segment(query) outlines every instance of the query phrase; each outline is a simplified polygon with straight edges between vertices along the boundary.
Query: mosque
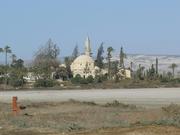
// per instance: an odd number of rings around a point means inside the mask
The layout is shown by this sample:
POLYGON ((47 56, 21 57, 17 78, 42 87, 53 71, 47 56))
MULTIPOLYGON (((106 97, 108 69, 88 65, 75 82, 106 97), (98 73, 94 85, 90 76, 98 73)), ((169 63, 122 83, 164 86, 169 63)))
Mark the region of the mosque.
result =
POLYGON ((89 76, 93 76, 94 78, 96 74, 99 69, 99 67, 95 66, 95 63, 91 55, 92 54, 91 51, 91 43, 89 37, 87 37, 85 43, 85 50, 84 54, 81 55, 76 58, 71 65, 71 70, 73 74, 74 78, 78 73, 81 77, 86 78, 89 76))
MULTIPOLYGON (((81 77, 86 78, 89 76, 93 76, 94 77, 99 74, 107 74, 108 72, 108 70, 106 69, 101 69, 100 71, 100 68, 96 66, 95 67, 95 62, 92 57, 91 54, 92 56, 91 49, 91 43, 89 37, 87 37, 85 41, 85 52, 81 55, 76 58, 71 65, 71 70, 73 74, 73 78, 74 77, 79 74, 81 77)), ((132 70, 119 68, 119 70, 118 75, 122 77, 120 78, 131 78, 131 71, 132 70)))

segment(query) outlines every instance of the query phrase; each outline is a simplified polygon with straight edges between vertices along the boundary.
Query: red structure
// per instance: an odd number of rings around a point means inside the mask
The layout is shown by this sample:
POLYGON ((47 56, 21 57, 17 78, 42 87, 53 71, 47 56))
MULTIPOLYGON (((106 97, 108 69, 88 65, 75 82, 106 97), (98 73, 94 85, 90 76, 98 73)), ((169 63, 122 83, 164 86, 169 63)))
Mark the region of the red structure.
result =
POLYGON ((12 98, 12 110, 14 115, 16 116, 18 114, 19 110, 17 103, 18 98, 16 96, 12 98))

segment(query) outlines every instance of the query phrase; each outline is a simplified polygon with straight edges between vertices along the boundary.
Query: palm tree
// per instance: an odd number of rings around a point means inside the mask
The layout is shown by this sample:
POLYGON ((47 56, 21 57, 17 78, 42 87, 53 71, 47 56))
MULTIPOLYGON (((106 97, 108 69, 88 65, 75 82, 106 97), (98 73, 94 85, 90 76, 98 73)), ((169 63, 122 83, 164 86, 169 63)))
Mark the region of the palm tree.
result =
MULTIPOLYGON (((12 52, 9 46, 5 46, 4 48, 0 48, 0 53, 3 53, 4 51, 5 55, 5 68, 6 66, 5 70, 6 76, 7 76, 7 71, 8 73, 7 69, 8 71, 7 67, 7 63, 8 59, 7 61, 8 53, 11 53, 12 52)), ((4 84, 7 84, 7 77, 6 78, 6 82, 5 80, 6 83, 4 84)))
POLYGON ((175 68, 179 67, 178 66, 177 64, 173 63, 168 67, 172 69, 173 78, 175 75, 175 68))
POLYGON ((108 72, 109 80, 111 78, 111 74, 110 71, 111 67, 111 63, 112 53, 114 50, 112 47, 108 47, 107 49, 107 53, 108 67, 108 72))
POLYGON ((3 51, 3 48, 0 48, 0 53, 4 52, 3 51))
POLYGON ((12 52, 9 46, 5 46, 4 50, 5 54, 5 65, 7 66, 8 57, 7 59, 8 56, 8 53, 12 53, 12 52))
POLYGON ((16 61, 16 57, 17 58, 15 54, 12 54, 11 56, 12 60, 12 64, 16 61))
POLYGON ((0 48, 0 53, 3 53, 4 52, 3 48, 0 48))

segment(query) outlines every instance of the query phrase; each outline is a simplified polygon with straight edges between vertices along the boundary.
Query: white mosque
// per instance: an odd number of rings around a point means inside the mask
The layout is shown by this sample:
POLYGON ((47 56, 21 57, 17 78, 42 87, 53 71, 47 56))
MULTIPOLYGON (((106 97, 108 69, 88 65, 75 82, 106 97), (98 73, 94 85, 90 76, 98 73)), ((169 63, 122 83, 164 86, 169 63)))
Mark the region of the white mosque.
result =
POLYGON ((86 78, 89 76, 91 76, 95 77, 96 73, 96 71, 100 70, 98 69, 100 68, 96 67, 93 59, 91 56, 91 45, 89 37, 87 37, 85 43, 85 50, 84 54, 81 55, 75 59, 71 65, 71 70, 73 74, 74 78, 78 73, 81 77, 86 78))
MULTIPOLYGON (((86 78, 89 76, 93 76, 94 77, 99 74, 107 74, 108 72, 108 70, 106 69, 101 69, 100 71, 100 68, 96 66, 95 67, 95 62, 92 57, 91 54, 91 43, 89 37, 87 37, 85 43, 85 50, 84 54, 81 55, 75 59, 71 65, 71 70, 73 74, 73 78, 74 77, 79 74, 81 77, 86 78)), ((128 69, 121 69, 120 67, 118 74, 120 76, 124 78, 131 78, 131 71, 128 69)))

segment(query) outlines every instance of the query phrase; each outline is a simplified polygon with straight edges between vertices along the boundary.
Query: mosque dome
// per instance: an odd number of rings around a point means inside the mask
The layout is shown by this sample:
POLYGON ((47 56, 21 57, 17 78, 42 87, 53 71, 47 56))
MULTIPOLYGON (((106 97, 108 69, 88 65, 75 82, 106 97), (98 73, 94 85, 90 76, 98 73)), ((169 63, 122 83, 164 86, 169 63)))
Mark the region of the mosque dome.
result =
POLYGON ((81 55, 75 59, 73 63, 75 64, 79 64, 83 65, 88 63, 89 64, 95 63, 94 62, 94 60, 92 59, 93 58, 87 55, 81 55))
POLYGON ((71 65, 71 70, 73 74, 73 76, 76 76, 78 74, 85 78, 91 75, 94 76, 95 76, 95 72, 94 74, 95 70, 94 61, 92 57, 91 58, 91 54, 90 41, 88 37, 85 42, 85 53, 82 55, 81 55, 75 59, 71 65))

